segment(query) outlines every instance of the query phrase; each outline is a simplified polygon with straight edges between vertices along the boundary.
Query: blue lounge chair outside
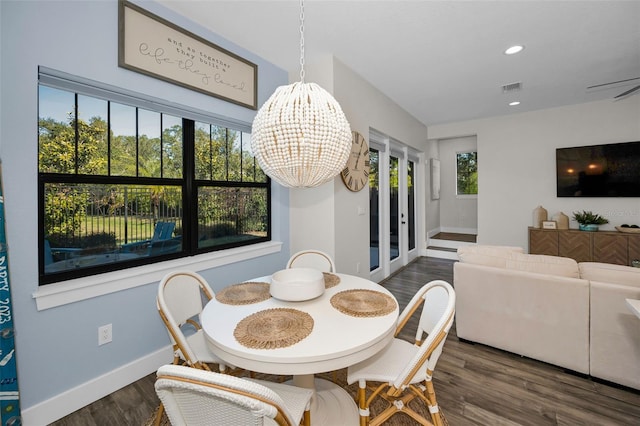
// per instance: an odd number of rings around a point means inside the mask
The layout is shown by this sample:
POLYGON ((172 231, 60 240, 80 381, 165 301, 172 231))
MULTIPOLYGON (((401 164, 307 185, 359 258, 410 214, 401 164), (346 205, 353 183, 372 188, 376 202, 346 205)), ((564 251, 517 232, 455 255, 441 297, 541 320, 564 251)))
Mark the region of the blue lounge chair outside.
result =
POLYGON ((151 240, 152 242, 166 240, 172 238, 172 235, 175 228, 175 222, 158 222, 154 230, 154 235, 151 240))
POLYGON ((172 238, 151 242, 148 247, 148 256, 154 256, 167 253, 174 253, 179 252, 182 248, 182 238, 179 236, 172 238))
POLYGON ((129 252, 138 251, 142 250, 147 249, 154 243, 158 242, 172 239, 172 235, 175 228, 175 222, 157 222, 154 229, 154 233, 151 239, 142 241, 125 244, 121 246, 121 252, 129 252))
POLYGON ((83 249, 79 248, 70 248, 56 247, 52 248, 48 239, 44 239, 44 260, 45 266, 53 263, 57 260, 65 260, 70 258, 81 253, 83 249), (55 254, 57 259, 54 259, 54 252, 55 254))

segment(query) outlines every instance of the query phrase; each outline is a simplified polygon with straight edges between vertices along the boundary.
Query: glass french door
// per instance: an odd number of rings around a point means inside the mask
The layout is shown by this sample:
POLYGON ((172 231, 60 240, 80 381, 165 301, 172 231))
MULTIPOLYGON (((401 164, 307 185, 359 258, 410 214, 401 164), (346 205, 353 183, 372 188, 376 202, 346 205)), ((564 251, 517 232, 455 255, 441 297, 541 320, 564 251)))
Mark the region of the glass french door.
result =
POLYGON ((400 242, 401 220, 400 215, 404 213, 400 213, 400 187, 399 162, 398 158, 391 155, 389 161, 389 225, 390 229, 389 236, 390 236, 389 241, 390 248, 389 253, 389 259, 391 263, 398 258, 400 254, 400 242))
POLYGON ((391 147, 387 145, 382 149, 378 149, 378 144, 374 143, 370 151, 371 164, 370 187, 370 267, 372 280, 382 280, 412 260, 419 255, 417 247, 418 225, 416 219, 417 198, 416 177, 416 164, 418 160, 409 155, 406 148, 391 147))
POLYGON ((407 162, 407 218, 406 222, 408 234, 408 241, 407 239, 409 253, 416 249, 416 240, 417 236, 416 231, 416 216, 415 171, 415 162, 409 159, 407 162))
POLYGON ((370 148, 370 165, 369 184, 370 206, 370 271, 378 270, 380 267, 380 215, 381 201, 379 195, 380 190, 379 161, 380 153, 378 149, 370 148))

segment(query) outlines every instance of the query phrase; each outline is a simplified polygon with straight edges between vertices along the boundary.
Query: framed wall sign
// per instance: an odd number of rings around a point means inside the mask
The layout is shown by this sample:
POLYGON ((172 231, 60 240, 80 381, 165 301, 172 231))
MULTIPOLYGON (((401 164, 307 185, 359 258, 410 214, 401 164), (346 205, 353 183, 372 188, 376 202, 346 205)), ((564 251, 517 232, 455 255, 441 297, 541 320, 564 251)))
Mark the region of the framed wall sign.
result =
POLYGON ((557 222, 555 221, 543 221, 542 224, 542 228, 545 229, 557 229, 557 222))
POLYGON ((125 0, 119 0, 119 37, 118 66, 135 71, 253 109, 257 109, 257 65, 250 62, 137 6, 125 0))

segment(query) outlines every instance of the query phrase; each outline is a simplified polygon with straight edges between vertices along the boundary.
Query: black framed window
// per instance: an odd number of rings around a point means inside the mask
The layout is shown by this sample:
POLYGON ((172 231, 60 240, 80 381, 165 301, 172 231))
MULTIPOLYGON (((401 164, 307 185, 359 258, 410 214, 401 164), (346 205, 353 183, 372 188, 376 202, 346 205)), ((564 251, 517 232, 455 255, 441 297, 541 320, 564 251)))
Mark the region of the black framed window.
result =
POLYGON ((206 117, 193 118, 187 109, 183 115, 173 104, 165 112, 161 106, 116 93, 111 96, 104 90, 66 83, 62 88, 44 83, 41 79, 38 89, 39 111, 38 165, 39 227, 40 246, 39 265, 40 285, 201 253, 263 242, 271 239, 270 180, 259 167, 250 150, 250 132, 206 117))

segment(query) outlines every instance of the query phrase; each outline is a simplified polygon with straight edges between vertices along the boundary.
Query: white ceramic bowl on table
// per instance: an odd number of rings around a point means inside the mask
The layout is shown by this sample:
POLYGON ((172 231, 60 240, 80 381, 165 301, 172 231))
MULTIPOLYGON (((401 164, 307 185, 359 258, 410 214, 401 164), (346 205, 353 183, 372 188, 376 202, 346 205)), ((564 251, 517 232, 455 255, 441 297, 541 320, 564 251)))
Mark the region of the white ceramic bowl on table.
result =
POLYGON ((286 301, 303 301, 312 299, 318 297, 324 293, 325 289, 324 276, 322 272, 318 270, 310 268, 288 268, 275 273, 271 276, 270 295, 275 298, 286 301))

